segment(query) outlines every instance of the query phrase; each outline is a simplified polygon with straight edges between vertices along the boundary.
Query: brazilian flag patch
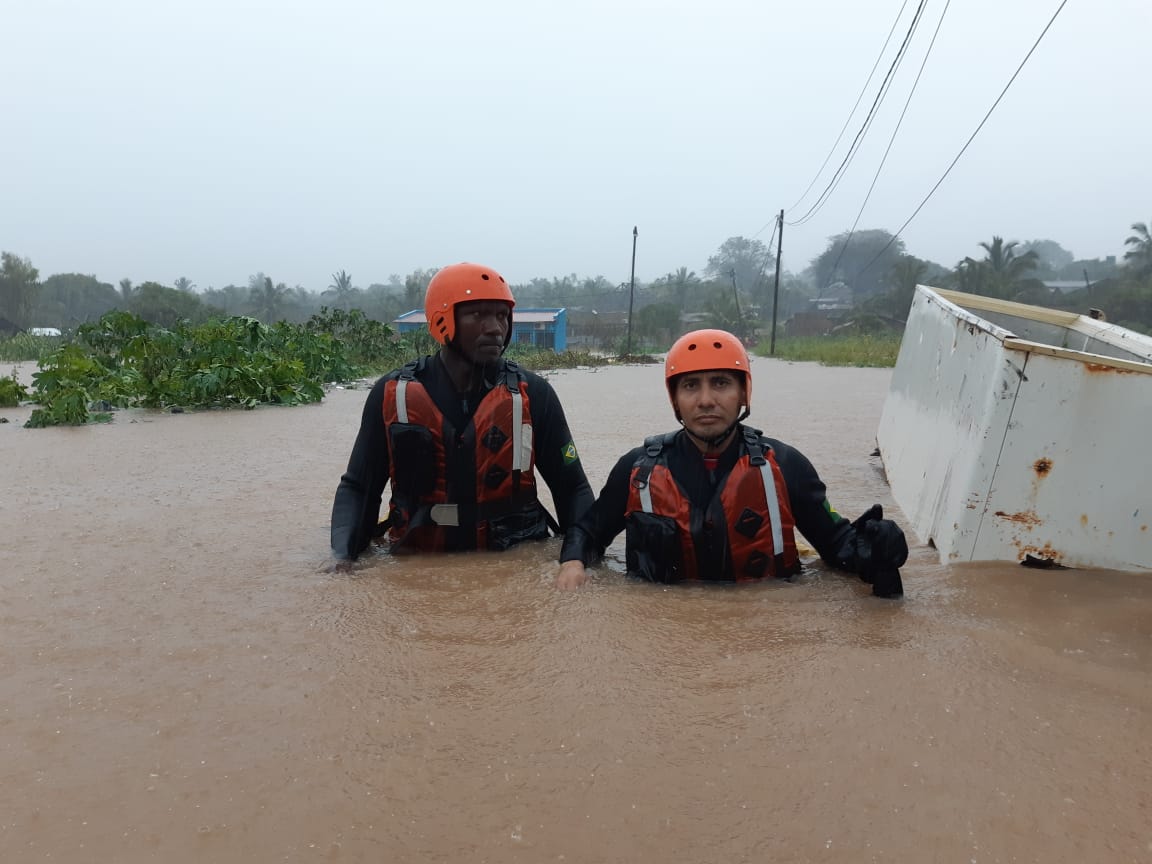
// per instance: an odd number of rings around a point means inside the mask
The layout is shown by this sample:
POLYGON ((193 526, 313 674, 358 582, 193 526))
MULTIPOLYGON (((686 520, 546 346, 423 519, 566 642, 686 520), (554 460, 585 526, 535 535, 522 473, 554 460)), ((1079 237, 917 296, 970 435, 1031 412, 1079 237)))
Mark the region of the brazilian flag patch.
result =
POLYGON ((826 511, 837 521, 841 521, 843 518, 833 507, 826 498, 823 503, 826 511))
POLYGON ((569 441, 562 449, 562 457, 565 465, 570 465, 578 461, 579 457, 574 442, 569 441))

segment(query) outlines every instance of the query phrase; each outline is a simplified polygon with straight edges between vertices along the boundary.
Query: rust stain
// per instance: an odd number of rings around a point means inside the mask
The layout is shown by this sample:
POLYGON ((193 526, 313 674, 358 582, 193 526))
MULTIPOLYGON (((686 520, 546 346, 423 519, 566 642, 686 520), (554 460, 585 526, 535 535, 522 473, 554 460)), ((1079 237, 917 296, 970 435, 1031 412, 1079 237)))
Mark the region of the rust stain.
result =
POLYGON ((1112 373, 1117 374, 1135 374, 1135 370, 1118 368, 1109 365, 1092 363, 1085 363, 1084 366, 1087 372, 1091 373, 1100 374, 1112 373))
POLYGON ((1088 525, 1089 519, 1087 514, 1082 514, 1080 518, 1080 523, 1081 521, 1082 526, 1087 527, 1088 525))
POLYGON ((995 511, 995 515, 1009 521, 1023 525, 1030 529, 1042 524, 1042 520, 1035 511, 1024 511, 1016 513, 1008 513, 1004 511, 995 511))
POLYGON ((1053 464, 1051 460, 1045 457, 1040 458, 1033 465, 1035 472, 1041 477, 1046 476, 1051 470, 1053 464))
POLYGON ((1143 525, 1140 530, 1143 532, 1145 532, 1148 530, 1148 526, 1147 525, 1143 525))
POLYGON ((1017 548, 1019 555, 1018 560, 1023 561, 1029 555, 1047 562, 1058 563, 1064 559, 1063 553, 1058 551, 1052 547, 1050 543, 1046 543, 1042 546, 1017 544, 1017 548))

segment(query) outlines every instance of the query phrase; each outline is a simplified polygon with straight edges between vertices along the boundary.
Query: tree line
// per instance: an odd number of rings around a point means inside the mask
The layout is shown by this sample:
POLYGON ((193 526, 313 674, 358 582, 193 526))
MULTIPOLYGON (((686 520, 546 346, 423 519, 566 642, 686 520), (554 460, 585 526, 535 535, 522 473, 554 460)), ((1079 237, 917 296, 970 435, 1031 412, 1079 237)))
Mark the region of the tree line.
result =
MULTIPOLYGON (((775 312, 780 323, 810 310, 817 299, 830 298, 851 311, 847 317, 881 328, 900 329, 918 283, 1085 313, 1090 306, 1104 309, 1110 321, 1144 332, 1152 332, 1152 239, 1147 222, 1132 223, 1122 259, 1079 259, 1054 240, 1011 241, 998 236, 974 245, 979 251, 950 267, 909 254, 902 240, 879 228, 830 236, 827 247, 800 272, 783 272, 775 312)), ((387 322, 420 305, 435 268, 420 269, 360 288, 346 270, 335 271, 325 289, 317 291, 279 281, 261 271, 251 275, 246 284, 200 289, 184 276, 165 284, 150 280, 137 285, 124 278, 115 286, 83 273, 54 274, 44 279, 30 260, 5 250, 0 261, 0 336, 36 325, 73 329, 112 310, 126 311, 161 326, 241 315, 269 323, 284 321, 301 324, 326 309, 359 310, 369 319, 387 322)), ((659 350, 690 327, 708 324, 752 337, 772 317, 775 282, 775 254, 761 240, 739 236, 725 240, 699 273, 685 266, 634 287, 599 276, 542 276, 512 287, 520 306, 567 307, 571 330, 588 334, 592 343, 618 340, 631 303, 635 337, 659 350)))

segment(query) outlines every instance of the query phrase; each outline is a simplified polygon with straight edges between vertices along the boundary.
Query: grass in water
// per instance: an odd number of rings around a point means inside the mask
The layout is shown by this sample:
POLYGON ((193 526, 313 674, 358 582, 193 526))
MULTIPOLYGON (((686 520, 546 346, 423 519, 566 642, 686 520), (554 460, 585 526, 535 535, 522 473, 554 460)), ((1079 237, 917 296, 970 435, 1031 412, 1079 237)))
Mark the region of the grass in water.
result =
POLYGON ((532 371, 536 371, 604 365, 610 361, 606 358, 586 351, 567 351, 558 353, 551 350, 513 344, 507 350, 505 357, 516 362, 524 368, 532 371))
POLYGON ((39 361, 48 355, 65 342, 64 337, 38 336, 25 333, 21 333, 10 337, 0 339, 0 361, 9 362, 39 361))
MULTIPOLYGON (((799 337, 778 339, 774 356, 779 359, 805 362, 817 362, 827 366, 879 367, 894 367, 899 350, 901 338, 899 334, 885 336, 855 336, 799 337)), ((769 356, 769 343, 763 340, 754 351, 759 356, 769 356)))

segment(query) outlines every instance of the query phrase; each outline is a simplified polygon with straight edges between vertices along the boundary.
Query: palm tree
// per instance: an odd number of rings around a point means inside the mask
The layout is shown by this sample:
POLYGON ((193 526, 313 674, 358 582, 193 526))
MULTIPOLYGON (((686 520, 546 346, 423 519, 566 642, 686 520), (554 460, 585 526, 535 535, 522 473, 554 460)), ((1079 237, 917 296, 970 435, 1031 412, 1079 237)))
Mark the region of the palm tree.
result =
POLYGON ((717 291, 704 305, 704 310, 707 314, 707 322, 709 327, 725 330, 742 339, 752 323, 749 319, 747 313, 740 308, 731 292, 723 291, 717 291))
POLYGON ((986 280, 984 263, 967 257, 957 263, 953 276, 955 289, 965 293, 980 294, 984 293, 984 285, 986 280))
POLYGON ((347 308, 355 290, 352 285, 352 277, 343 269, 336 273, 332 274, 332 282, 323 295, 335 297, 334 305, 339 308, 347 308))
POLYGON ((1136 222, 1131 225, 1131 229, 1136 232, 1125 240, 1125 245, 1133 247, 1124 253, 1124 259, 1128 261, 1134 275, 1138 278, 1152 275, 1152 236, 1148 223, 1136 222))
POLYGON ((979 244, 986 252, 985 258, 979 262, 967 257, 963 260, 969 265, 980 264, 979 272, 982 277, 982 290, 975 292, 989 296, 1006 299, 1014 295, 1020 282, 1025 278, 1025 274, 1035 269, 1038 261, 1038 255, 1032 250, 1018 256, 1014 250, 1020 244, 1016 241, 1005 243, 1002 237, 994 236, 991 243, 982 242, 979 244))
POLYGON ((123 278, 119 282, 119 286, 122 299, 127 300, 131 298, 133 294, 133 284, 131 279, 123 278))
POLYGON ((253 284, 250 290, 250 302, 255 316, 266 323, 273 323, 283 319, 283 312, 284 300, 288 290, 284 283, 274 285, 270 277, 263 276, 263 283, 259 285, 253 284))
POLYGON ((694 271, 689 271, 687 267, 680 267, 675 271, 666 275, 664 281, 672 300, 682 312, 687 311, 687 304, 689 296, 700 287, 700 280, 694 271))
POLYGON ((186 277, 181 276, 174 281, 174 286, 177 290, 185 292, 192 292, 196 286, 186 277))

